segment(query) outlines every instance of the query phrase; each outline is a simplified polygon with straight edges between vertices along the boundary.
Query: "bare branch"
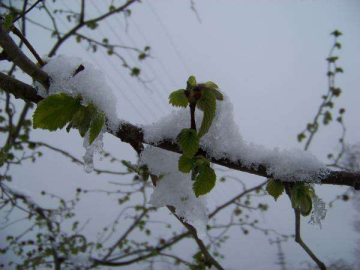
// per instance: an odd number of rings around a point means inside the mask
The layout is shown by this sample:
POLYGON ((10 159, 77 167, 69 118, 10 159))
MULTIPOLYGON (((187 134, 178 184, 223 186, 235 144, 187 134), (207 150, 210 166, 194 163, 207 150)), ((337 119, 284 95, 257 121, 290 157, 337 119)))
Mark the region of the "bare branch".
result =
POLYGON ((300 223, 301 219, 300 212, 298 209, 294 209, 295 215, 295 240, 305 251, 316 263, 321 270, 325 270, 327 269, 324 263, 317 258, 316 256, 310 249, 303 241, 301 237, 300 223))
POLYGON ((29 9, 24 12, 14 20, 14 23, 18 20, 23 17, 35 7, 39 2, 43 1, 44 0, 39 0, 33 4, 29 9))
POLYGON ((0 26, 0 45, 11 59, 11 61, 19 67, 26 73, 34 79, 40 83, 47 89, 49 85, 48 76, 45 72, 30 60, 20 49, 15 43, 1 24, 0 26))

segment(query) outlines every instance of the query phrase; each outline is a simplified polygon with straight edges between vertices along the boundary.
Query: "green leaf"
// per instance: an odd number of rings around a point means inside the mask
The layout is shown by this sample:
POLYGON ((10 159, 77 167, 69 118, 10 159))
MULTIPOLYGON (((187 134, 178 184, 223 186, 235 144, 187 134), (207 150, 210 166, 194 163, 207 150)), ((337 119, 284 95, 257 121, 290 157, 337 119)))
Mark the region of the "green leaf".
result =
POLYGON ((326 111, 324 114, 323 122, 325 126, 326 125, 329 124, 330 121, 332 121, 332 115, 330 111, 326 111))
POLYGON ((6 14, 4 17, 4 22, 3 20, 2 24, 6 31, 9 31, 13 25, 13 23, 14 19, 15 19, 13 15, 9 14, 6 14))
POLYGON ((213 120, 215 116, 216 108, 216 99, 214 94, 209 91, 204 91, 204 92, 200 100, 197 101, 198 105, 203 109, 204 113, 204 115, 202 123, 198 134, 199 138, 203 137, 209 130, 211 126, 213 120))
POLYGON ((291 190, 291 199, 293 207, 294 208, 299 209, 301 213, 303 216, 307 216, 311 212, 312 208, 312 199, 315 195, 314 188, 306 184, 300 183, 298 183, 293 186, 291 190))
POLYGON ((279 181, 276 181, 272 179, 270 179, 267 183, 266 189, 270 196, 271 195, 275 200, 275 201, 277 200, 279 196, 283 193, 285 188, 283 183, 279 181))
POLYGON ((58 94, 55 94, 48 97, 40 102, 39 103, 33 115, 33 127, 36 128, 46 129, 52 131, 63 128, 66 124, 71 121, 76 112, 81 108, 80 100, 74 98, 67 94, 62 93, 58 94))
POLYGON ((331 33, 331 34, 335 36, 336 37, 340 36, 343 34, 338 30, 336 30, 331 33))
POLYGON ((207 81, 209 82, 204 83, 205 88, 208 89, 213 89, 217 90, 219 88, 218 85, 211 81, 207 81))
POLYGON ((135 67, 131 69, 131 74, 129 75, 134 76, 139 76, 140 74, 140 69, 136 67, 135 67))
POLYGON ((300 212, 303 216, 307 216, 311 213, 312 209, 312 200, 310 196, 305 196, 300 199, 299 208, 300 208, 300 212))
POLYGON ((92 112, 91 114, 91 109, 87 107, 81 106, 81 107, 74 116, 71 124, 73 125, 70 127, 76 128, 78 129, 81 137, 84 137, 90 126, 91 118, 92 112))
POLYGON ((105 120, 105 115, 103 112, 99 112, 95 114, 94 118, 91 123, 90 129, 89 140, 90 144, 95 140, 100 133, 103 127, 105 120))
POLYGON ((195 77, 194 76, 190 76, 188 79, 187 84, 187 90, 192 90, 197 87, 197 82, 195 77))
POLYGON ((337 61, 339 58, 338 56, 333 56, 329 57, 326 59, 329 63, 333 63, 337 61))
POLYGON ((334 46, 338 48, 339 49, 341 49, 342 46, 340 42, 336 42, 334 46))
POLYGON ((177 137, 177 140, 179 144, 183 151, 183 154, 190 158, 193 157, 198 150, 199 148, 199 138, 195 130, 191 129, 183 129, 179 134, 177 137))
POLYGON ((209 166, 201 166, 198 174, 193 185, 193 189, 196 197, 199 197, 200 195, 204 195, 208 193, 214 188, 216 181, 216 175, 214 170, 209 166))
POLYGON ((169 99, 169 103, 173 106, 177 107, 181 107, 185 108, 187 107, 189 103, 188 99, 185 94, 184 89, 180 89, 180 90, 175 91, 170 94, 169 99))
POLYGON ((208 159, 201 155, 197 155, 199 156, 196 156, 194 165, 197 167, 199 167, 203 165, 204 164, 208 165, 208 166, 210 165, 210 161, 208 159))
POLYGON ((9 14, 6 14, 4 17, 4 19, 2 23, 2 24, 6 31, 9 31, 13 25, 14 18, 13 15, 9 14))
POLYGON ((178 167, 179 171, 183 172, 184 173, 189 173, 193 167, 194 165, 194 158, 189 158, 188 156, 184 155, 182 155, 179 159, 178 163, 178 167))
POLYGON ((335 72, 339 73, 343 73, 344 72, 343 68, 339 67, 338 66, 335 70, 335 72))
POLYGON ((224 100, 223 94, 219 91, 215 89, 210 89, 207 91, 210 91, 216 98, 216 99, 221 101, 224 100))

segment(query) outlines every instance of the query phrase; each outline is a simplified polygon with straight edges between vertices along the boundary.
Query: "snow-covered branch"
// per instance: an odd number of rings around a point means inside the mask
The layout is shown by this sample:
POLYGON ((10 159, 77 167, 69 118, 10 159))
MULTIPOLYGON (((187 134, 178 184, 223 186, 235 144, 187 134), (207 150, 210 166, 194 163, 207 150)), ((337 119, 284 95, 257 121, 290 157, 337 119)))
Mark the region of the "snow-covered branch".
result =
MULTIPOLYGON (((150 143, 145 141, 143 128, 126 122, 120 125, 116 132, 112 131, 109 132, 124 142, 131 144, 136 144, 140 143, 151 144, 162 149, 178 153, 181 153, 181 150, 177 144, 170 140, 164 140, 159 143, 150 143)), ((0 87, 6 92, 13 95, 18 98, 36 103, 40 102, 43 98, 37 94, 36 89, 30 85, 26 84, 15 79, 0 73, 0 87)), ((274 176, 269 171, 267 166, 263 164, 244 165, 240 160, 233 161, 228 158, 216 158, 211 156, 208 152, 202 149, 198 152, 204 156, 208 156, 211 162, 225 167, 244 172, 268 178, 273 178, 274 176)), ((357 190, 360 190, 360 172, 342 171, 329 171, 321 180, 320 178, 318 184, 325 184, 345 186, 350 186, 357 190)))

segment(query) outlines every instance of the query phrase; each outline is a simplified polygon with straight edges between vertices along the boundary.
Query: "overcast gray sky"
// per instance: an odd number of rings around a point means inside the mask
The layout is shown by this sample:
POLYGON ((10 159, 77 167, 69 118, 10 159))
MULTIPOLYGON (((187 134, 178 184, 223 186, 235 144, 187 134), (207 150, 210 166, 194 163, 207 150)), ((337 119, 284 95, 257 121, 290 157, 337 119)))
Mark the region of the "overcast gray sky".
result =
MULTIPOLYGON (((337 85, 343 89, 343 94, 336 102, 337 108, 343 107, 347 109, 345 121, 348 128, 347 141, 353 143, 359 141, 360 94, 358 81, 360 77, 360 0, 254 0, 250 1, 221 0, 196 0, 196 9, 203 23, 199 23, 190 7, 190 1, 166 0, 145 0, 140 4, 133 5, 131 17, 128 21, 128 34, 124 31, 126 23, 122 16, 113 17, 101 24, 99 32, 80 32, 101 39, 106 36, 111 42, 144 47, 149 44, 154 57, 141 64, 145 78, 153 80, 148 89, 127 75, 128 71, 122 68, 114 58, 104 57, 101 53, 91 54, 73 40, 60 49, 60 53, 81 57, 87 61, 97 64, 107 75, 118 101, 118 114, 120 118, 139 124, 149 124, 172 110, 167 103, 167 97, 170 92, 184 87, 189 75, 195 75, 199 81, 215 81, 234 103, 235 117, 245 141, 283 149, 304 146, 297 143, 296 136, 313 117, 327 88, 326 67, 326 58, 333 42, 332 31, 338 29, 345 34, 339 38, 344 48, 338 53, 340 57, 339 63, 346 72, 338 76, 337 85), (131 104, 125 99, 124 94, 130 99, 131 104), (134 106, 138 107, 139 113, 135 111, 134 106)), ((55 153, 47 153, 45 158, 41 159, 35 164, 27 164, 13 171, 14 184, 35 193, 46 189, 67 197, 77 187, 103 187, 107 180, 116 178, 84 173, 82 169, 55 153)), ((348 261, 353 261, 357 235, 351 230, 355 214, 350 203, 339 202, 333 209, 329 209, 321 231, 303 221, 303 238, 320 258, 325 261, 343 258, 348 261)), ((226 269, 280 269, 275 265, 277 249, 261 233, 253 233, 245 237, 237 230, 233 230, 229 241, 224 247, 226 269)), ((284 196, 275 204, 271 198, 263 199, 271 205, 270 212, 260 217, 261 225, 289 234, 294 231, 293 216, 288 199, 284 196)), ((33 132, 35 138, 64 148, 80 158, 83 154, 82 141, 76 132, 66 133, 37 130, 33 132)), ((327 162, 326 155, 335 150, 341 131, 339 126, 333 123, 320 131, 311 150, 322 162, 327 162)), ((90 199, 79 207, 85 221, 93 212, 103 213, 92 218, 95 224, 90 226, 89 232, 95 232, 99 227, 95 221, 111 217, 117 209, 109 209, 112 200, 94 201, 90 199)), ((105 148, 121 159, 135 160, 135 154, 129 146, 110 136, 105 136, 105 148)), ((29 26, 28 37, 40 54, 46 54, 53 42, 46 33, 29 26)), ((309 259, 303 250, 290 240, 283 246, 290 269, 309 259)), ((229 185, 224 187, 217 187, 210 195, 212 206, 225 200, 233 194, 234 186, 229 185)), ((91 17, 106 9, 105 1, 87 1, 87 16, 91 17)), ((319 196, 328 202, 344 189, 332 187, 318 187, 319 196)), ((49 6, 76 7, 77 1, 58 0, 55 5, 49 0, 49 6)), ((248 182, 259 183, 263 179, 242 173, 235 174, 248 182)), ((70 27, 65 18, 61 27, 64 32, 70 27)), ((30 16, 39 21, 46 20, 33 12, 30 16)), ((96 165, 106 167, 110 166, 99 161, 96 165)), ((128 55, 125 51, 125 56, 136 59, 136 55, 128 55)), ((169 215, 163 210, 164 219, 169 215)), ((142 269, 138 266, 132 269, 142 269)))

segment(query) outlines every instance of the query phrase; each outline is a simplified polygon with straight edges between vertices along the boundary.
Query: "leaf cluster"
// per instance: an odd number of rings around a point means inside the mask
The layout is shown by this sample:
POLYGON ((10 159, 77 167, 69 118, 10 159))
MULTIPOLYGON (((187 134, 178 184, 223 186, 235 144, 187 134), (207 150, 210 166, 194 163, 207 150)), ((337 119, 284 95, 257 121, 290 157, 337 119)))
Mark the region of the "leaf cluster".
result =
MULTIPOLYGON (((178 164, 179 171, 186 173, 192 173, 192 178, 194 182, 193 189, 196 197, 209 193, 215 185, 216 181, 216 176, 215 172, 210 166, 210 162, 204 157, 200 155, 196 155, 198 151, 200 143, 200 139, 208 132, 215 117, 216 109, 216 100, 223 100, 223 96, 215 83, 210 81, 202 84, 198 84, 194 76, 190 76, 187 81, 186 89, 182 89, 172 92, 169 97, 169 103, 175 107, 187 108, 192 103, 192 109, 197 108, 205 113, 198 133, 195 129, 183 129, 176 138, 183 151, 183 154, 180 158, 178 164)), ((194 111, 192 111, 191 117, 194 118, 194 111)))
MULTIPOLYGON (((293 209, 299 209, 301 214, 304 216, 308 216, 312 210, 312 200, 316 195, 314 189, 310 184, 304 183, 295 183, 290 190, 290 196, 293 209)), ((266 189, 269 195, 271 195, 276 201, 283 193, 285 189, 285 185, 281 181, 277 181, 273 179, 269 179, 267 183, 266 189)))
POLYGON ((82 98, 79 96, 75 98, 65 93, 58 93, 50 96, 40 102, 39 103, 33 115, 33 127, 44 129, 51 131, 55 131, 58 129, 62 129, 67 124, 66 130, 69 132, 72 128, 78 129, 81 137, 84 137, 88 131, 89 133, 89 140, 91 144, 99 135, 105 123, 105 114, 96 108, 96 106, 91 103, 87 106, 83 106, 81 103, 82 98))

